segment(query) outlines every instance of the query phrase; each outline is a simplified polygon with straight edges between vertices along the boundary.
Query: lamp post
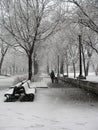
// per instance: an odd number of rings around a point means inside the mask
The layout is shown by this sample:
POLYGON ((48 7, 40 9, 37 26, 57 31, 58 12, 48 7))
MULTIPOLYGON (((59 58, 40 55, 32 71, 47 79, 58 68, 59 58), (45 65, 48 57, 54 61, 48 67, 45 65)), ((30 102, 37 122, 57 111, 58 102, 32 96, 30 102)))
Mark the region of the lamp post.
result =
POLYGON ((79 35, 79 60, 80 72, 79 77, 83 76, 82 75, 82 62, 81 49, 81 42, 82 38, 81 40, 81 35, 79 35))
POLYGON ((79 39, 79 74, 78 79, 86 79, 82 74, 82 42, 81 44, 82 40, 82 36, 80 35, 78 35, 79 39))
POLYGON ((58 77, 59 75, 59 54, 58 56, 58 77))

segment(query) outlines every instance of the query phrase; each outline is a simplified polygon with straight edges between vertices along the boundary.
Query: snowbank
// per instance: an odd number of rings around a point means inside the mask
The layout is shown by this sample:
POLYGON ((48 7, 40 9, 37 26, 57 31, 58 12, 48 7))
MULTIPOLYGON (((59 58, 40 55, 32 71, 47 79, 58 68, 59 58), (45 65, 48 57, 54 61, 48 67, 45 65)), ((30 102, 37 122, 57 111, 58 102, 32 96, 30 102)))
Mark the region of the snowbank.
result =
MULTIPOLYGON (((87 81, 91 81, 98 82, 98 76, 96 76, 94 72, 90 72, 88 76, 86 78, 87 81)), ((72 78, 74 78, 74 73, 69 73, 69 77, 72 78)), ((79 73, 76 73, 76 77, 80 76, 79 75, 79 73)))

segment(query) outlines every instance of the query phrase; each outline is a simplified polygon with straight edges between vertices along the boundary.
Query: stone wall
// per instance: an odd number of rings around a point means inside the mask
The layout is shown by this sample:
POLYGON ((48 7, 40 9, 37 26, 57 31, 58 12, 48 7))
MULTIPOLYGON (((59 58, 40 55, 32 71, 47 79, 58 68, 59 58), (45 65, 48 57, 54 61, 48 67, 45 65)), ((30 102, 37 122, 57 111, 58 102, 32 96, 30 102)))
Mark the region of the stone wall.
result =
POLYGON ((93 82, 85 80, 82 80, 70 78, 64 77, 66 78, 60 78, 60 80, 61 80, 68 83, 75 85, 74 86, 82 88, 88 91, 90 91, 94 93, 98 94, 98 83, 97 82, 93 82))

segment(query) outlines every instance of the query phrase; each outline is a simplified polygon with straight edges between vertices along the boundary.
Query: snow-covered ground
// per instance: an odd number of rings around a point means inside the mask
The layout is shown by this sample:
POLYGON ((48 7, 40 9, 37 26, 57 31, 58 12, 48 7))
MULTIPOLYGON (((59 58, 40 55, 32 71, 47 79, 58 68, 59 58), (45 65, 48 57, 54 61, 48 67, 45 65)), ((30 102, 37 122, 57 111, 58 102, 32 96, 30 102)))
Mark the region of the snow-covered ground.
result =
MULTIPOLYGON (((88 76, 87 75, 86 80, 96 82, 98 82, 98 76, 96 76, 94 72, 90 72, 88 76)), ((69 77, 73 78, 74 77, 74 73, 69 73, 69 77)), ((80 76, 79 75, 79 73, 76 73, 76 77, 80 76)))
POLYGON ((0 76, 0 90, 3 89, 7 88, 13 85, 14 79, 15 81, 15 77, 12 77, 0 76))
MULTIPOLYGON (((98 130, 98 98, 95 96, 77 88, 72 87, 74 86, 70 86, 67 84, 63 84, 64 88, 63 86, 62 88, 62 84, 55 85, 49 84, 50 80, 51 79, 45 78, 43 78, 43 81, 39 82, 38 83, 39 86, 43 84, 40 83, 46 84, 50 87, 46 88, 37 88, 37 93, 36 93, 34 102, 22 102, 18 101, 14 102, 4 102, 4 94, 6 91, 6 89, 0 90, 0 130, 98 130)), ((33 85, 30 86, 33 87, 33 85)))
POLYGON ((98 76, 95 75, 95 73, 90 73, 87 77, 87 79, 85 80, 91 81, 98 82, 98 76))

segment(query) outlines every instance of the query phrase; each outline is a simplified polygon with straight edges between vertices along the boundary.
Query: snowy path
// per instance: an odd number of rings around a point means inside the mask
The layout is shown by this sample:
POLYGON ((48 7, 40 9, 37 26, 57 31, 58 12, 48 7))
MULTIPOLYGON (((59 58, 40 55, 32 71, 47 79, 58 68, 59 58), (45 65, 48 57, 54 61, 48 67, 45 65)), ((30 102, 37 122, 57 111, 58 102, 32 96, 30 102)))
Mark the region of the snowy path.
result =
POLYGON ((7 88, 8 88, 13 85, 14 79, 15 81, 15 77, 14 76, 10 77, 5 77, 1 76, 3 77, 0 76, 0 90, 7 88))
MULTIPOLYGON (((37 93, 36 93, 34 102, 18 102, 20 101, 15 102, 11 102, 7 103, 3 102, 4 100, 4 96, 3 96, 6 91, 7 90, 4 90, 0 91, 0 130, 98 130, 98 98, 91 94, 89 94, 78 88, 75 88, 66 84, 63 88, 62 86, 64 85, 60 84, 56 85, 49 84, 47 85, 51 87, 45 88, 37 88, 37 93)), ((47 84, 49 80, 43 79, 43 83, 45 80, 47 84)))

